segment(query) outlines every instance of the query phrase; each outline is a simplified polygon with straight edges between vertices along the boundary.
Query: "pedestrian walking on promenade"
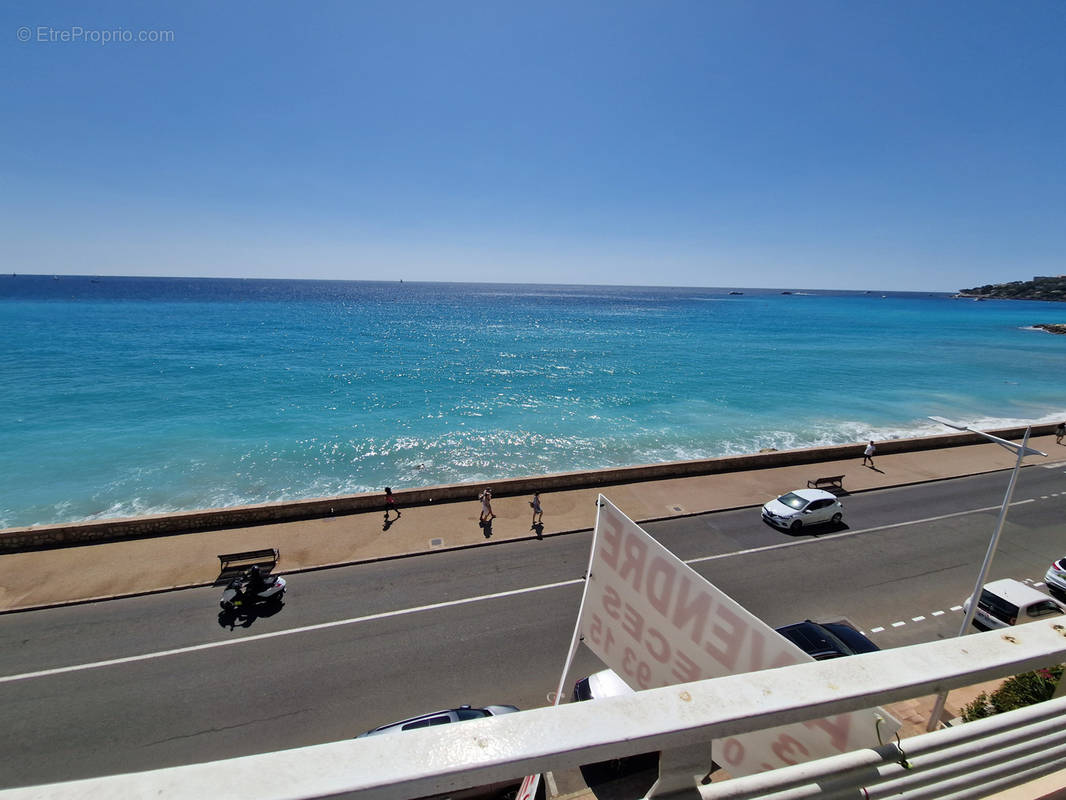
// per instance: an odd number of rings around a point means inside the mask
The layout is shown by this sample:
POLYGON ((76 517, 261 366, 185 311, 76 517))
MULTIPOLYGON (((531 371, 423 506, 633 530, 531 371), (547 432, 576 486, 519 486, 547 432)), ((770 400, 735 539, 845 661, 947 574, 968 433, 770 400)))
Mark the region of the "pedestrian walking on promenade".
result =
POLYGON ((496 516, 492 510, 491 503, 492 493, 490 488, 486 488, 478 495, 481 502, 481 506, 480 523, 488 522, 496 516))
POLYGON ((384 518, 387 523, 389 520, 390 511, 395 511, 397 520, 400 518, 401 514, 396 504, 392 491, 390 487, 385 487, 385 511, 384 518))
POLYGON ((532 509, 532 519, 531 528, 542 522, 542 509, 539 496, 539 492, 535 492, 532 501, 529 502, 532 509))
POLYGON ((873 456, 875 453, 876 449, 872 440, 870 440, 864 451, 863 461, 863 465, 866 466, 868 461, 869 467, 873 467, 873 456))
POLYGON ((1066 422, 1060 422, 1055 430, 1056 443, 1061 445, 1063 439, 1066 434, 1066 422))

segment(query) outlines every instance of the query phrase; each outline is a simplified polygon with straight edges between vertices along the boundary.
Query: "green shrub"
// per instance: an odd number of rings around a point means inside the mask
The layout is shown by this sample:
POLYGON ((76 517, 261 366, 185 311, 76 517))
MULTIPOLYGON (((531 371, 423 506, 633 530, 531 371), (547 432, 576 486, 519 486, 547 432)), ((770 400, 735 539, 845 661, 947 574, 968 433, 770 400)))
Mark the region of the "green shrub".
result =
POLYGON ((1057 684, 1063 673, 1063 665, 1034 671, 1009 678, 997 689, 990 694, 983 692, 962 710, 963 721, 972 721, 1048 700, 1053 696, 1057 684))

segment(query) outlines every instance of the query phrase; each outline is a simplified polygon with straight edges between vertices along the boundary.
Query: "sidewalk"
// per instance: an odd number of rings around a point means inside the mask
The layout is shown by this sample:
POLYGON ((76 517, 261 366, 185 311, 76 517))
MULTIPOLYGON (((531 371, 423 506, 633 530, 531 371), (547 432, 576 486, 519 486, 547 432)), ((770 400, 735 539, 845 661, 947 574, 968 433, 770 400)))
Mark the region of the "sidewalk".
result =
MULTIPOLYGON (((276 546, 281 553, 277 572, 292 572, 324 566, 357 563, 534 537, 528 496, 494 498, 495 520, 487 531, 478 525, 480 486, 471 486, 470 501, 402 508, 402 517, 385 527, 380 511, 317 519, 12 554, 0 555, 0 612, 210 584, 219 576, 218 554, 276 546)), ((1014 456, 1003 448, 990 443, 875 457, 876 469, 861 466, 861 459, 836 461, 555 492, 541 494, 544 511, 543 537, 593 528, 597 496, 601 492, 636 522, 645 522, 724 509, 757 506, 785 491, 806 486, 808 479, 843 473, 846 494, 1006 469, 1014 465, 1014 456)), ((1030 446, 1049 453, 1048 459, 1030 458, 1032 465, 1066 460, 1066 447, 1056 444, 1052 435, 1032 438, 1030 446)))

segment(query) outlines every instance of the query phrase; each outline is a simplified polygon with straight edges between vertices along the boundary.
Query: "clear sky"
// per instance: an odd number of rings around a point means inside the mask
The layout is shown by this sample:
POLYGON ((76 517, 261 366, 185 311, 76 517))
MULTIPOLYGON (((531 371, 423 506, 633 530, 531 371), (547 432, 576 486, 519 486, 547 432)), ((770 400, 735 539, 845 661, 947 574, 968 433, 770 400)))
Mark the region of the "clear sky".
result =
POLYGON ((0 6, 0 271, 29 273, 369 279, 935 290, 1066 273, 1066 9, 1062 0, 772 1, 525 2, 452 0, 359 2, 18 2, 0 6))

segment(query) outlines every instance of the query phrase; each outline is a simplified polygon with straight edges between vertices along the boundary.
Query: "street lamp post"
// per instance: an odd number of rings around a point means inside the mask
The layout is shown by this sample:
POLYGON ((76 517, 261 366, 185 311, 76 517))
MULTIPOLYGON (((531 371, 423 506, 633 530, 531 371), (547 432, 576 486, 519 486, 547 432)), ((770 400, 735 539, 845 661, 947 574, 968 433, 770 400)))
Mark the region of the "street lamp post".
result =
MULTIPOLYGON (((1017 454, 1016 462, 1011 474, 1007 489, 989 545, 959 631, 958 636, 963 636, 967 634, 974 618, 978 604, 1005 521, 1023 458, 1029 455, 1047 456, 1047 453, 1027 447, 1032 426, 1027 426, 1021 445, 967 426, 952 422, 942 417, 930 416, 929 419, 954 429, 975 433, 1017 454)), ((937 699, 927 725, 927 731, 936 730, 946 702, 948 691, 944 690, 938 694, 937 699)))

